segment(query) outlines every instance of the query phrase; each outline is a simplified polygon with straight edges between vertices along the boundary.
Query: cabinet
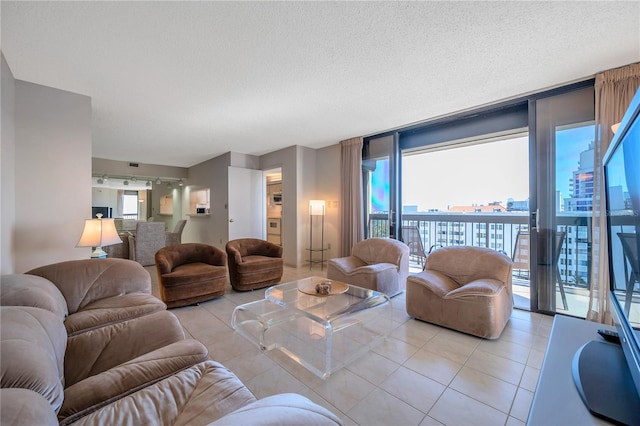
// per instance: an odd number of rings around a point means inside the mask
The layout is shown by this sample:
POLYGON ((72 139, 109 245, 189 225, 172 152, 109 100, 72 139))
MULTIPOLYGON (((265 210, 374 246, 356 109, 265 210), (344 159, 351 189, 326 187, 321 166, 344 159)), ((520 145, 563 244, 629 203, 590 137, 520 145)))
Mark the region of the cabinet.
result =
POLYGON ((200 189, 192 190, 189 195, 189 215, 202 215, 210 213, 210 191, 207 187, 206 189, 200 189))
POLYGON ((591 414, 580 397, 572 376, 572 362, 575 354, 581 346, 590 341, 601 339, 597 332, 599 328, 614 330, 613 328, 602 324, 556 314, 551 333, 529 415, 527 425, 534 426, 599 425, 605 425, 609 423, 591 414))

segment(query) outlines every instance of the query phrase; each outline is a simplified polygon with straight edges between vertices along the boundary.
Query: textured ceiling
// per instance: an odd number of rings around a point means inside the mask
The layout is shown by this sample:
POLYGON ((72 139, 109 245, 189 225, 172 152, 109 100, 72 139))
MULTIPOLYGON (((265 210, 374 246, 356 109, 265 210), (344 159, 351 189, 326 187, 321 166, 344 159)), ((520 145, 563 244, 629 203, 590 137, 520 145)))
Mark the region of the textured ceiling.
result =
POLYGON ((100 158, 187 167, 229 151, 258 155, 295 144, 319 149, 354 136, 369 135, 427 119, 593 76, 596 72, 640 61, 640 2, 509 2, 55 2, 1 2, 1 47, 15 78, 90 96, 93 104, 93 155, 100 158))

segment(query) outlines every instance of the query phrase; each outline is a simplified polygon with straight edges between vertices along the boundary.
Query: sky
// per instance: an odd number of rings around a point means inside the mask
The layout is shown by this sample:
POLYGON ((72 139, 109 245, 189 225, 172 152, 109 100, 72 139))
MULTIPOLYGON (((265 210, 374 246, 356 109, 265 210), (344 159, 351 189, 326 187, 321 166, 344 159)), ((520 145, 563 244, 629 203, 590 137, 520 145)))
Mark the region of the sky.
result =
POLYGON ((432 209, 447 210, 450 206, 475 204, 485 205, 497 200, 505 207, 509 197, 519 201, 528 199, 529 184, 528 136, 513 139, 408 156, 403 156, 403 205, 418 205, 418 211, 426 211, 432 209))
MULTIPOLYGON (((403 170, 402 181, 403 206, 418 205, 418 211, 426 211, 430 209, 447 210, 452 206, 487 205, 491 202, 498 201, 505 207, 509 198, 519 202, 529 199, 529 158, 528 135, 505 140, 437 151, 403 156, 402 163, 403 170)), ((580 153, 587 150, 594 137, 594 125, 556 131, 556 187, 562 194, 563 199, 571 196, 570 184, 574 171, 578 169, 580 153)), ((388 184, 383 183, 382 176, 388 175, 388 162, 379 162, 373 176, 373 211, 388 211, 388 184)))

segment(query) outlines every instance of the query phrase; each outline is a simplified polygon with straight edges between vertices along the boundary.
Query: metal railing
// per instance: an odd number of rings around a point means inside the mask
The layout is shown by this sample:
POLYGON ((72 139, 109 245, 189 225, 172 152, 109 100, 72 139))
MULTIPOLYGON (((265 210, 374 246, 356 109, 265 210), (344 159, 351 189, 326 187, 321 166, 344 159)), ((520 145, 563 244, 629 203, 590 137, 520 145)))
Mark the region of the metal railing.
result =
MULTIPOLYGON (((423 213, 402 214, 402 226, 417 226, 426 252, 432 247, 462 245, 484 247, 499 251, 512 258, 518 232, 528 230, 529 216, 527 212, 466 213, 425 212, 423 213)), ((590 214, 586 213, 581 216, 573 214, 560 213, 555 217, 557 231, 566 231, 566 237, 559 257, 558 268, 561 280, 565 286, 586 289, 590 288, 591 253, 590 232, 590 214)), ((388 214, 370 214, 367 232, 368 237, 389 237, 388 214)), ((514 278, 524 279, 528 286, 528 271, 514 269, 514 278)))

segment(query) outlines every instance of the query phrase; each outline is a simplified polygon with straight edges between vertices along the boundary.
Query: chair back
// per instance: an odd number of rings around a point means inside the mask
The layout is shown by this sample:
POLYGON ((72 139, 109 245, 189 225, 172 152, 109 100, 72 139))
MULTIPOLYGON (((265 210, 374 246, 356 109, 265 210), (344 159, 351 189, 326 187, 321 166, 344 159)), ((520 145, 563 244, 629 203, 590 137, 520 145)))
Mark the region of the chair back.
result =
POLYGON ((415 256, 420 258, 421 265, 426 257, 427 256, 425 252, 421 236, 419 230, 418 226, 402 226, 402 241, 409 246, 410 252, 410 256, 415 256))
POLYGON ((621 233, 623 232, 617 234, 620 239, 622 244, 623 252, 629 263, 632 273, 637 275, 639 277, 636 279, 640 279, 640 270, 639 241, 636 233, 621 233))
POLYGON ((371 265, 371 264, 388 263, 396 265, 398 270, 400 286, 403 290, 409 271, 409 256, 410 248, 403 242, 389 238, 369 238, 355 244, 352 249, 352 255, 371 265))
POLYGON ((136 224, 135 247, 135 260, 143 266, 154 265, 155 263, 155 253, 166 245, 165 224, 162 222, 141 222, 141 221, 136 224))
POLYGON ((183 231, 187 221, 183 219, 181 220, 179 220, 176 224, 173 232, 177 234, 181 235, 183 231))
POLYGON ((530 238, 529 231, 518 231, 512 257, 513 265, 513 269, 518 270, 530 270, 530 238))

